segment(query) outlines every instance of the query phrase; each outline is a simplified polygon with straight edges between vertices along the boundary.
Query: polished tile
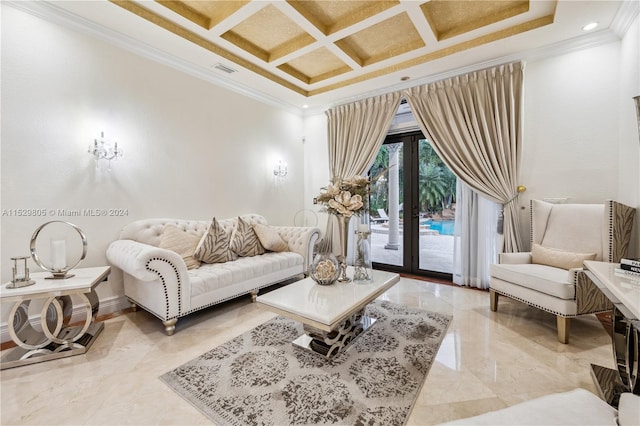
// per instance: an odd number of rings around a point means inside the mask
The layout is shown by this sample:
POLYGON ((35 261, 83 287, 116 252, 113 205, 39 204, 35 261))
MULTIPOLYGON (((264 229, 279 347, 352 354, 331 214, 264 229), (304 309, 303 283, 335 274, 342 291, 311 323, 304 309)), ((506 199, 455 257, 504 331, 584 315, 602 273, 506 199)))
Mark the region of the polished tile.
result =
MULTIPOLYGON (((174 336, 166 336, 160 321, 143 310, 105 320, 105 329, 86 354, 2 371, 0 375, 0 424, 5 425, 65 425, 69 424, 130 425, 189 425, 212 424, 209 420, 160 381, 160 375, 276 316, 261 309, 246 296, 181 319, 174 336)), ((554 316, 515 301, 501 297, 498 312, 490 312, 487 292, 402 277, 400 282, 380 297, 392 302, 453 315, 453 320, 410 416, 408 425, 428 425, 479 414, 547 394, 581 387, 596 393, 590 374, 590 363, 613 367, 610 338, 594 315, 573 320, 570 345, 557 342, 554 316)))

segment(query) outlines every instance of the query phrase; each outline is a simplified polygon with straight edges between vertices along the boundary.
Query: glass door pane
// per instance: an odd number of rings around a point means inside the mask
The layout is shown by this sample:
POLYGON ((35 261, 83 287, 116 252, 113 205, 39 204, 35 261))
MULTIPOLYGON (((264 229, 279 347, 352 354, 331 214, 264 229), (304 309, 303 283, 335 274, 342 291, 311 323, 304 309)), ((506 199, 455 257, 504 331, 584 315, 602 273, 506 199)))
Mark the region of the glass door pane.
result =
POLYGON ((417 203, 419 210, 418 248, 419 254, 419 262, 418 269, 423 270, 451 274, 453 269, 454 226, 455 216, 456 184, 456 177, 441 160, 425 138, 418 141, 417 165, 418 177, 417 203))
POLYGON ((370 175, 373 179, 380 173, 384 173, 376 181, 371 188, 370 201, 370 206, 372 238, 372 260, 376 263, 391 265, 402 267, 404 263, 403 258, 403 237, 402 233, 403 219, 403 177, 404 173, 403 160, 403 142, 385 144, 380 148, 374 164, 370 170, 370 175))

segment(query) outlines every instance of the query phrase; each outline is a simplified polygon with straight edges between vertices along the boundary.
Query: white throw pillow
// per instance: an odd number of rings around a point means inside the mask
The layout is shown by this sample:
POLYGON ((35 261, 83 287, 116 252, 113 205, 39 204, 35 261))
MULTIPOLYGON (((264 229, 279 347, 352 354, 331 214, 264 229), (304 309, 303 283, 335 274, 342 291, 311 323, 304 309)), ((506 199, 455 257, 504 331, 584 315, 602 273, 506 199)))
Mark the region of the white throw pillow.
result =
POLYGON ((546 265, 564 269, 583 268, 583 262, 586 260, 595 260, 596 256, 596 253, 578 253, 550 247, 545 247, 538 244, 533 244, 531 252, 532 256, 532 263, 546 265))
POLYGON ((289 250, 288 244, 283 240, 275 229, 267 225, 260 224, 256 224, 253 228, 257 236, 264 248, 270 251, 277 252, 283 252, 289 250))
POLYGON ((635 426, 640 425, 640 396, 627 392, 621 394, 618 409, 618 424, 621 426, 635 426))
POLYGON ((194 252, 196 247, 201 239, 199 235, 184 231, 173 225, 166 225, 164 228, 159 246, 161 248, 170 250, 175 252, 181 256, 185 262, 187 269, 191 269, 198 268, 201 264, 200 260, 194 258, 194 252))

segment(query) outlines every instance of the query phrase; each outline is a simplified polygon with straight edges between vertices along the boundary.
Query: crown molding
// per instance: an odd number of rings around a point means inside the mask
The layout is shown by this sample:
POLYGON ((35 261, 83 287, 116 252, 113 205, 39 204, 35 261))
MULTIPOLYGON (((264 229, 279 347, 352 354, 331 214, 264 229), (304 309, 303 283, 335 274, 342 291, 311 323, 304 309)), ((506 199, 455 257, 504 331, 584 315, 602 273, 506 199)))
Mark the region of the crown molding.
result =
POLYGON ((640 12, 640 2, 637 0, 625 0, 623 2, 618 10, 610 27, 622 39, 631 26, 640 12))
POLYGON ((298 107, 255 90, 233 80, 213 73, 210 69, 196 65, 167 53, 79 16, 61 8, 49 1, 20 1, 11 0, 2 2, 16 9, 42 19, 91 36, 140 56, 162 64, 187 74, 217 85, 255 100, 287 111, 299 116, 303 116, 303 110, 298 107))

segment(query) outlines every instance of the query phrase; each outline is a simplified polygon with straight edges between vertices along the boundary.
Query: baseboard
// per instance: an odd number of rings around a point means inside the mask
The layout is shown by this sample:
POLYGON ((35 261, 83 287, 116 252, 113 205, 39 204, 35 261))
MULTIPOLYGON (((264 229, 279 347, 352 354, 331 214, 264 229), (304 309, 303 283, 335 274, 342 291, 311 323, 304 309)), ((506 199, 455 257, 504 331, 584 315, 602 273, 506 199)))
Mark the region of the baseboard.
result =
MULTIPOLYGON (((124 296, 114 296, 99 300, 99 306, 98 317, 104 316, 123 311, 129 308, 130 304, 127 298, 124 296)), ((86 317, 84 305, 74 305, 73 308, 70 322, 73 323, 84 321, 86 317)), ((8 331, 8 323, 5 322, 0 325, 0 343, 10 342, 11 338, 8 331)), ((33 328, 40 329, 40 315, 34 315, 29 317, 29 320, 33 328)))

